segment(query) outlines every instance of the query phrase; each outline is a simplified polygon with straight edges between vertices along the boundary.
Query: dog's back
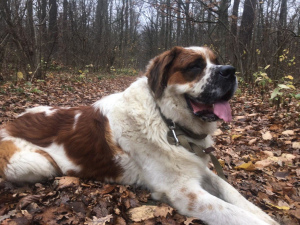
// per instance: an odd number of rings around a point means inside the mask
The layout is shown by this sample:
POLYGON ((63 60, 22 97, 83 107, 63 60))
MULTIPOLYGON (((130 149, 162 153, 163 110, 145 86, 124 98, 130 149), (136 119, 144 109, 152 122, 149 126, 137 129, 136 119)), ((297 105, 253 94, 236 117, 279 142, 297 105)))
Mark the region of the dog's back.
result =
POLYGON ((1 130, 0 153, 0 175, 10 180, 16 182, 34 182, 58 175, 76 175, 82 177, 104 180, 104 178, 114 178, 119 175, 120 169, 113 160, 113 156, 114 146, 108 142, 110 132, 107 118, 92 106, 68 108, 38 107, 34 108, 28 110, 1 130))

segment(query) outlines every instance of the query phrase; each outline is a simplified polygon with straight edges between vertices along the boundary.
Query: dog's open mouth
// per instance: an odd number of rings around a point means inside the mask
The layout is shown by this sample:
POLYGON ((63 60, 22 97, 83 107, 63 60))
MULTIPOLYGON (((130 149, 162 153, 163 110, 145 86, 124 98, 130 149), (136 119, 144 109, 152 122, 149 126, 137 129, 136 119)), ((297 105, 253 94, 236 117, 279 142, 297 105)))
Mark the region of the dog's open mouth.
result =
POLYGON ((232 120, 231 109, 229 102, 224 100, 217 101, 213 104, 205 104, 200 102, 195 99, 188 96, 186 96, 186 98, 188 105, 192 111, 194 115, 199 117, 203 120, 209 122, 215 121, 219 119, 223 119, 225 122, 229 122, 232 120))

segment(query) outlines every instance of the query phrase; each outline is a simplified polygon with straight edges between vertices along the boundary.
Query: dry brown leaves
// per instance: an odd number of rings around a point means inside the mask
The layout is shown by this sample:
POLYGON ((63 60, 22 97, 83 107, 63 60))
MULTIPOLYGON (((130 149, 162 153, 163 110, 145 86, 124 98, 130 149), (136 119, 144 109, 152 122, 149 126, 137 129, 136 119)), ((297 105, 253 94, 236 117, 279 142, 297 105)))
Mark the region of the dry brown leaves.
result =
MULTIPOLYGON (((246 95, 236 96, 232 101, 234 120, 228 124, 220 122, 219 128, 215 134, 217 152, 213 153, 218 157, 231 184, 241 192, 244 196, 269 214, 274 216, 283 224, 293 225, 300 223, 300 175, 299 162, 300 140, 299 108, 292 108, 298 104, 293 104, 288 108, 277 111, 269 105, 268 101, 263 102, 254 94, 246 95)), ((40 183, 18 187, 0 178, 0 224, 125 224, 203 224, 198 220, 182 216, 168 205, 151 200, 149 192, 143 189, 129 186, 106 184, 95 181, 86 180, 70 177, 62 177, 40 183)), ((136 77, 125 76, 109 79, 103 79, 99 81, 96 77, 85 80, 79 80, 70 75, 61 75, 57 74, 44 81, 37 81, 31 84, 23 82, 16 85, 10 83, 6 83, 0 86, 0 126, 13 119, 26 108, 41 105, 73 106, 90 104, 106 95, 124 90, 136 77)))
POLYGON ((257 98, 258 94, 246 94, 235 97, 231 102, 233 108, 234 120, 231 124, 220 123, 220 129, 215 133, 216 141, 216 145, 219 150, 216 154, 225 161, 224 166, 225 173, 228 174, 229 183, 236 187, 245 197, 259 206, 266 212, 274 216, 283 224, 299 224, 300 220, 299 214, 300 206, 300 179, 299 174, 300 156, 299 154, 300 148, 297 144, 300 139, 300 126, 299 115, 300 107, 294 102, 284 108, 277 110, 271 106, 268 100, 263 101, 257 98))

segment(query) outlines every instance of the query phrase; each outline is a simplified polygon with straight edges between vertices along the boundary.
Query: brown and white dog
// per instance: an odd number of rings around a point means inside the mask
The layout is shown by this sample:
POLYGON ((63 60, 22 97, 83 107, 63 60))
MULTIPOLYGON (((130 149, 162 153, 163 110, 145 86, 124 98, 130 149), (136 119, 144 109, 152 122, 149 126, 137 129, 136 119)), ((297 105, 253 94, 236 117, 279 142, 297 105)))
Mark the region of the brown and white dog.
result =
POLYGON ((216 57, 210 49, 203 47, 176 47, 152 59, 147 68, 145 77, 139 79, 123 92, 108 96, 89 106, 70 108, 48 107, 42 106, 29 109, 0 131, 0 175, 11 182, 36 182, 51 177, 62 175, 70 175, 110 182, 144 185, 151 190, 153 199, 166 199, 182 214, 200 219, 208 224, 223 224, 238 225, 251 224, 260 225, 277 223, 261 210, 248 201, 231 186, 208 169, 207 164, 210 157, 206 154, 199 156, 180 145, 171 145, 167 139, 167 134, 170 130, 167 120, 203 138, 198 139, 187 135, 186 139, 204 148, 210 147, 213 142, 210 135, 216 130, 216 120, 231 121, 231 111, 228 101, 233 95, 237 87, 235 70, 232 66, 218 65, 216 57))

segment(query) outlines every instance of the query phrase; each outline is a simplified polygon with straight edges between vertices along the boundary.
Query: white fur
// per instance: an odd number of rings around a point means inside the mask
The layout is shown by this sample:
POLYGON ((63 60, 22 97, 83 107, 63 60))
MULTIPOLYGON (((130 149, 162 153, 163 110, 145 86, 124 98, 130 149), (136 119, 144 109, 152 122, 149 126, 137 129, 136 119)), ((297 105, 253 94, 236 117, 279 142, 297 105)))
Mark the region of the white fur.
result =
POLYGON ((11 181, 16 182, 37 182, 45 179, 46 178, 55 176, 57 174, 55 170, 49 161, 45 157, 40 154, 33 151, 22 149, 23 150, 14 154, 11 158, 4 172, 6 177, 11 181))
POLYGON ((37 107, 26 109, 24 113, 22 113, 19 115, 17 116, 19 117, 25 115, 23 114, 32 113, 40 113, 44 112, 46 116, 50 116, 57 111, 55 110, 57 109, 53 109, 53 107, 47 106, 37 106, 37 107))
POLYGON ((77 124, 78 120, 81 115, 81 112, 75 112, 77 113, 74 117, 73 131, 74 129, 75 131, 77 124))
POLYGON ((70 171, 80 172, 80 167, 76 165, 68 158, 62 145, 58 145, 54 143, 47 147, 43 147, 37 146, 22 139, 6 136, 2 141, 12 141, 19 150, 10 159, 6 169, 4 173, 8 180, 16 182, 34 182, 42 180, 44 178, 56 176, 58 171, 55 171, 55 168, 51 164, 45 157, 35 151, 42 150, 49 154, 57 164, 63 173, 65 174, 70 171))

